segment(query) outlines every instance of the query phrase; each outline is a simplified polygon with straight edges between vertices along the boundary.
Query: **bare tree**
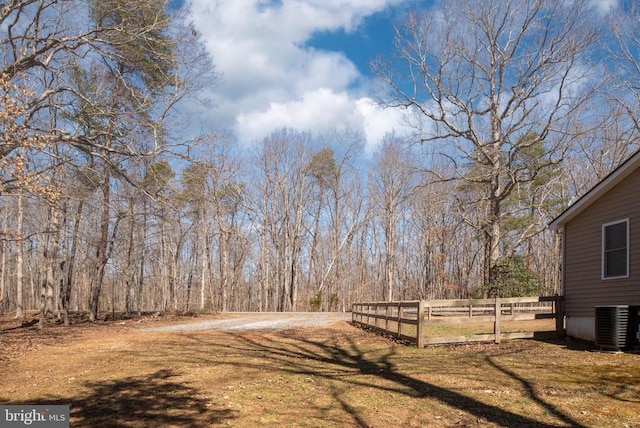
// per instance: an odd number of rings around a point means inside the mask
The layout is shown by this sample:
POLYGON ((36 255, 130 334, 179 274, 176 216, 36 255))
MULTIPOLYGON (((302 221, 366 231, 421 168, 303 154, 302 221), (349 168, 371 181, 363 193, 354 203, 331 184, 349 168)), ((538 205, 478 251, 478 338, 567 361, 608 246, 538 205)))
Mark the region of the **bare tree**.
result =
POLYGON ((105 33, 106 46, 102 50, 104 61, 99 65, 94 63, 92 76, 101 75, 102 82, 92 82, 85 72, 84 87, 90 89, 92 98, 86 98, 76 116, 81 119, 86 131, 83 138, 99 142, 99 146, 90 153, 99 160, 102 179, 101 189, 102 199, 100 237, 96 255, 96 279, 91 298, 91 320, 96 320, 101 290, 110 247, 109 234, 112 213, 111 200, 113 176, 127 178, 116 157, 120 153, 139 153, 139 141, 147 136, 152 142, 161 125, 150 116, 155 94, 160 93, 164 87, 176 83, 171 71, 173 61, 172 44, 165 32, 169 22, 162 0, 149 0, 133 3, 127 0, 112 0, 91 3, 90 13, 97 28, 107 27, 117 29, 105 33))
POLYGON ((632 131, 632 139, 636 140, 640 130, 640 117, 637 112, 640 105, 640 89, 638 82, 640 75, 640 8, 634 1, 627 4, 620 5, 621 11, 610 22, 618 45, 612 51, 616 66, 615 71, 619 82, 612 97, 619 105, 630 126, 626 128, 632 131))
POLYGON ((332 187, 335 189, 337 178, 337 167, 333 150, 327 147, 324 147, 313 155, 310 161, 306 166, 306 172, 312 179, 313 192, 315 192, 312 202, 315 206, 314 211, 313 228, 309 252, 309 264, 307 274, 306 288, 309 290, 316 288, 312 285, 312 281, 316 281, 320 283, 316 295, 310 297, 311 304, 313 309, 317 310, 321 307, 323 298, 324 277, 319 249, 321 234, 321 226, 323 217, 323 212, 327 207, 328 189, 332 187))
POLYGON ((216 176, 214 194, 214 204, 217 223, 218 251, 219 293, 220 297, 218 308, 225 313, 232 307, 232 298, 235 302, 235 294, 242 268, 244 264, 244 254, 246 250, 242 244, 242 235, 240 221, 245 204, 246 192, 246 184, 238 178, 240 166, 238 162, 222 152, 216 167, 216 176))
MULTIPOLYGON (((111 252, 127 251, 135 257, 136 275, 125 274, 137 282, 140 309, 148 255, 139 239, 127 246, 124 239, 118 241, 117 226, 125 213, 122 208, 142 216, 134 230, 146 240, 148 226, 147 207, 128 206, 118 193, 122 189, 137 188, 138 193, 145 194, 145 182, 135 171, 139 159, 146 158, 147 166, 159 154, 184 156, 184 146, 198 142, 179 139, 163 125, 170 120, 174 123, 181 120, 174 107, 203 84, 215 83, 215 72, 197 33, 185 19, 184 11, 173 12, 165 0, 148 0, 133 2, 126 0, 88 1, 16 0, 0 3, 0 26, 7 34, 0 42, 0 100, 3 108, 0 114, 0 193, 22 190, 36 196, 60 201, 56 208, 63 211, 65 225, 68 207, 75 209, 71 238, 63 259, 65 280, 61 282, 59 293, 61 307, 66 321, 72 296, 72 282, 76 280, 82 284, 77 290, 83 297, 86 283, 91 281, 91 319, 97 316, 103 281, 119 281, 105 272, 111 252), (71 180, 78 165, 85 169, 83 174, 91 178, 93 192, 102 196, 99 209, 95 208, 96 195, 78 196, 51 179, 53 170, 62 167, 71 180), (88 225, 87 215, 101 220, 94 224, 99 236, 90 259, 80 246, 83 220, 88 225), (93 275, 76 266, 83 262, 86 267, 89 260, 94 268, 93 275)), ((132 202, 146 204, 153 198, 148 195, 132 202)), ((57 250, 47 247, 46 254, 53 257, 57 250)), ((120 292, 112 287, 113 297, 120 292)), ((47 231, 32 230, 36 235, 47 231)), ((174 263, 180 255, 172 254, 174 263)), ((55 240, 46 243, 55 246, 55 240)))
MULTIPOLYGON (((478 249, 477 240, 467 238, 478 234, 474 230, 470 230, 456 210, 453 195, 456 191, 455 183, 439 180, 433 174, 421 172, 416 179, 419 183, 415 193, 410 201, 410 218, 405 227, 405 234, 410 234, 405 239, 409 260, 405 260, 404 272, 413 272, 411 299, 421 298, 436 299, 468 297, 468 286, 470 279, 475 279, 474 274, 478 249)), ((431 168, 438 168, 432 163, 431 168)))
POLYGON ((448 178, 475 184, 483 189, 470 206, 486 213, 473 225, 482 233, 486 248, 485 282, 494 262, 503 256, 501 245, 503 234, 502 224, 504 203, 518 185, 536 178, 539 173, 561 161, 575 128, 575 121, 588 98, 594 94, 599 78, 588 65, 590 53, 598 34, 592 9, 588 1, 509 0, 505 1, 457 0, 444 3, 440 9, 433 8, 409 16, 404 26, 397 31, 397 47, 402 65, 392 68, 379 63, 375 70, 390 92, 383 103, 390 107, 410 109, 419 120, 420 138, 424 143, 443 143, 440 153, 450 159, 458 173, 448 178), (523 172, 522 154, 536 146, 540 148, 540 161, 535 170, 523 172), (474 168, 470 174, 464 165, 470 165, 474 168), (536 138, 522 138, 526 133, 536 138))
MULTIPOLYGON (((211 166, 204 162, 190 163, 184 170, 181 179, 183 189, 181 197, 187 205, 186 217, 190 219, 191 227, 190 236, 192 260, 193 264, 189 268, 191 279, 194 275, 200 279, 199 308, 203 311, 205 304, 205 296, 207 287, 208 279, 207 265, 211 255, 209 245, 211 228, 210 221, 210 207, 208 201, 211 195, 210 182, 209 178, 211 166)), ((187 298, 187 306, 189 303, 191 285, 189 283, 189 292, 187 298)))
POLYGON ((307 174, 313 178, 313 186, 317 196, 311 201, 315 205, 314 224, 309 253, 309 265, 307 279, 308 290, 313 293, 314 306, 317 310, 322 306, 326 311, 335 310, 341 304, 340 297, 342 287, 345 263, 350 262, 344 258, 345 251, 352 242, 355 231, 360 227, 361 219, 359 215, 361 204, 355 203, 355 212, 349 210, 347 203, 350 194, 362 200, 363 194, 350 188, 354 183, 358 183, 354 163, 361 151, 362 138, 358 133, 344 132, 333 132, 321 136, 320 140, 324 147, 315 153, 305 168, 307 174), (320 248, 324 242, 326 249, 320 248), (311 284, 312 277, 315 284, 311 284))
POLYGON ((391 134, 385 138, 374 158, 375 166, 372 172, 371 187, 372 201, 376 207, 380 219, 384 237, 384 299, 392 302, 397 286, 396 282, 397 260, 397 233, 400 226, 400 222, 403 217, 401 210, 406 208, 406 204, 415 189, 415 165, 412 165, 408 151, 404 149, 402 141, 391 134))
MULTIPOLYGON (((138 41, 147 40, 146 50, 158 49, 158 43, 152 39, 166 23, 148 7, 151 1, 135 2, 135 8, 107 1, 103 2, 13 0, 0 4, 0 26, 7 32, 0 42, 0 52, 2 59, 0 66, 0 84, 9 84, 16 88, 30 88, 17 99, 23 109, 21 125, 32 138, 3 142, 0 151, 0 159, 7 157, 17 148, 22 147, 48 154, 47 149, 64 143, 84 151, 99 150, 116 151, 117 147, 108 147, 102 135, 79 134, 75 125, 61 119, 73 117, 74 99, 86 100, 83 93, 76 92, 68 74, 74 70, 73 64, 86 62, 95 57, 86 53, 104 55, 118 45, 122 54, 132 55, 131 47, 138 41), (119 11, 128 18, 128 22, 98 18, 100 8, 112 11, 112 16, 119 11), (60 122, 52 126, 47 118, 59 111, 60 122), (36 148, 31 142, 35 139, 38 143, 36 148), (88 21, 97 25, 86 25, 88 21), (129 25, 135 21, 137 25, 129 25), (150 24, 157 28, 151 29, 150 24)), ((142 60, 144 45, 139 43, 137 50, 142 60)), ((164 3, 159 7, 164 10, 164 3)), ((123 153, 131 154, 125 149, 123 153)))
POLYGON ((261 236, 261 258, 262 286, 265 297, 263 307, 281 311, 297 310, 299 285, 303 272, 301 260, 302 249, 307 240, 310 200, 310 180, 304 169, 310 159, 311 134, 282 129, 264 140, 256 156, 255 163, 257 175, 254 179, 256 185, 253 191, 253 216, 258 222, 257 227, 261 236))

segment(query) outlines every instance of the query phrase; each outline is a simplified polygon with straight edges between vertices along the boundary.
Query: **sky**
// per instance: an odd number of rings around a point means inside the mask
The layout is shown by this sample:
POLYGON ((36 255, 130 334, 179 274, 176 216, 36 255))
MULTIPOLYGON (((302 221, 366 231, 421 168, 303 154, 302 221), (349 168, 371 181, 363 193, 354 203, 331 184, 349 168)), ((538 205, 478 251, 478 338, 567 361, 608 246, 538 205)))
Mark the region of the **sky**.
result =
MULTIPOLYGON (((368 151, 374 150, 388 131, 401 135, 410 131, 403 124, 402 111, 380 108, 375 102, 374 77, 371 73, 370 61, 378 55, 391 57, 393 48, 393 26, 400 22, 409 9, 425 8, 440 0, 189 0, 192 23, 201 36, 221 78, 214 92, 216 107, 208 113, 208 120, 220 128, 232 131, 241 144, 251 144, 266 137, 274 131, 286 127, 315 133, 334 130, 360 131, 365 138, 368 151)), ((618 0, 589 0, 605 13, 615 6, 618 0)))
POLYGON ((421 4, 428 4, 429 0, 190 0, 192 22, 201 36, 221 78, 214 92, 216 107, 209 113, 210 119, 220 127, 233 131, 241 144, 251 144, 284 127, 313 132, 340 130, 361 131, 369 150, 375 147, 387 132, 402 133, 401 112, 382 109, 375 104, 370 61, 378 55, 390 55, 393 45, 393 27, 402 17, 408 8, 421 4))

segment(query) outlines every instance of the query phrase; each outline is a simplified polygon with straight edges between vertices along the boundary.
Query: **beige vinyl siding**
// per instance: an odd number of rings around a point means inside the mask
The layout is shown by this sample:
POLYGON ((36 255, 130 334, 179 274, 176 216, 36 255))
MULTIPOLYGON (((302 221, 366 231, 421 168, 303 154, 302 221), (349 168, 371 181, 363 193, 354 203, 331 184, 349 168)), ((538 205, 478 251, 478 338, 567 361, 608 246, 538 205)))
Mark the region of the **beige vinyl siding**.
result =
POLYGON ((628 177, 590 206, 583 212, 565 225, 564 288, 567 316, 594 316, 594 306, 631 304, 640 305, 640 169, 634 172, 628 177), (602 279, 602 225, 625 219, 629 219, 629 278, 602 279))

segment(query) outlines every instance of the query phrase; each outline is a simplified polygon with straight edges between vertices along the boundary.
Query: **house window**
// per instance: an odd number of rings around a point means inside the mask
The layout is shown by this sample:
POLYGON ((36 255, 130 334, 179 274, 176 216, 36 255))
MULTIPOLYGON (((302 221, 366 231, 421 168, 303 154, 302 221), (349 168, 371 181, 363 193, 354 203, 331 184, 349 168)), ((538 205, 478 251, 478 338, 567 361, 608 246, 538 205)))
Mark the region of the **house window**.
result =
POLYGON ((627 219, 621 221, 610 223, 603 225, 603 255, 602 278, 613 278, 628 277, 628 267, 629 263, 628 254, 628 226, 629 220, 627 219))

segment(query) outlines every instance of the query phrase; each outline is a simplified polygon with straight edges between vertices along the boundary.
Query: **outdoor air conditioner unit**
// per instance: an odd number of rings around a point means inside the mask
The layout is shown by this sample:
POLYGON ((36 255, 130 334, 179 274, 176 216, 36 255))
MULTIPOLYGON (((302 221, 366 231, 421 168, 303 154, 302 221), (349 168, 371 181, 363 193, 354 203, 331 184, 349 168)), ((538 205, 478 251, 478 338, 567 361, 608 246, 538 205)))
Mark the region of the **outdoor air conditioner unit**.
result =
POLYGON ((627 347, 631 349, 640 349, 640 306, 629 306, 629 324, 628 333, 627 347))
POLYGON ((595 325, 596 345, 604 349, 617 350, 621 350, 628 347, 630 313, 630 307, 627 305, 617 305, 613 306, 599 306, 595 308, 595 325))

